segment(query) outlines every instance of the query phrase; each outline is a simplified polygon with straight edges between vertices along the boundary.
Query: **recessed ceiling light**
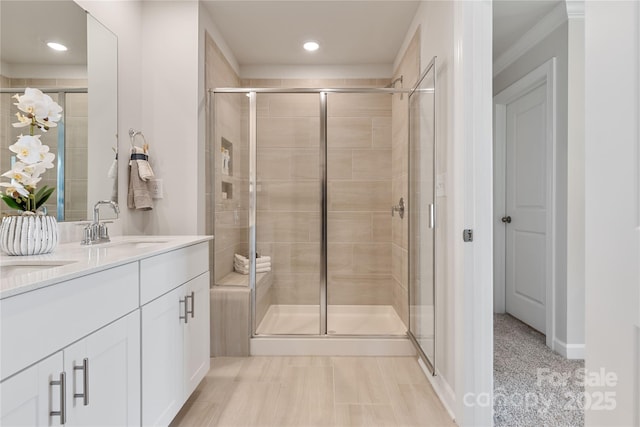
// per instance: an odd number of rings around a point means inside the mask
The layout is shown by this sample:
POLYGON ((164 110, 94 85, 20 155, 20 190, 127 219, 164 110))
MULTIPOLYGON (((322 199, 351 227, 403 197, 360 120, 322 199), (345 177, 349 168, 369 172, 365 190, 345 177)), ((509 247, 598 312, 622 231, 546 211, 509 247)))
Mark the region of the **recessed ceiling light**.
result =
POLYGON ((307 41, 309 42, 305 42, 303 46, 305 50, 311 52, 315 51, 319 49, 319 45, 317 42, 313 41, 307 41))
POLYGON ((66 51, 68 50, 66 46, 62 44, 54 42, 49 42, 48 41, 47 46, 54 50, 59 51, 66 51))

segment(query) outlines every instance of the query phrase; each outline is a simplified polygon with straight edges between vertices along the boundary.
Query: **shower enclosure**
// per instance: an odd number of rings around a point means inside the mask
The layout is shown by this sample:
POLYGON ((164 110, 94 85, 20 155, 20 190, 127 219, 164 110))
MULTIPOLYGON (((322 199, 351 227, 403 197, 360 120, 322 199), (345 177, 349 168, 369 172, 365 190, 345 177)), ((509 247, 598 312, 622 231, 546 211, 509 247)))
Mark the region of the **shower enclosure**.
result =
POLYGON ((252 337, 407 337, 411 317, 408 290, 409 257, 401 251, 407 247, 408 216, 391 207, 400 203, 392 198, 407 189, 408 171, 406 130, 396 135, 393 108, 401 108, 407 127, 409 90, 389 88, 315 89, 246 88, 223 88, 210 90, 209 104, 211 119, 209 155, 215 170, 211 178, 215 242, 213 269, 215 286, 248 285, 252 291, 252 337))

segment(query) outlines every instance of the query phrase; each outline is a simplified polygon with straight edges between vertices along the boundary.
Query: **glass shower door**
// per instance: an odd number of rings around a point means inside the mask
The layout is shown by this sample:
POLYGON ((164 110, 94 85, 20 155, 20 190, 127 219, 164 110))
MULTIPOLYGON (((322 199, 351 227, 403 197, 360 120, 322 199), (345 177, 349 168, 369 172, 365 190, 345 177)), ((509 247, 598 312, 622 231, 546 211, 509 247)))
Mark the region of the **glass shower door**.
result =
POLYGON ((418 347, 433 373, 435 365, 436 327, 435 251, 436 215, 435 169, 436 152, 435 123, 435 58, 425 71, 409 99, 409 282, 409 335, 418 347))
POLYGON ((256 252, 259 257, 256 262, 255 335, 318 335, 321 331, 320 307, 321 259, 321 237, 322 182, 320 162, 320 99, 318 93, 257 93, 256 160, 256 252))

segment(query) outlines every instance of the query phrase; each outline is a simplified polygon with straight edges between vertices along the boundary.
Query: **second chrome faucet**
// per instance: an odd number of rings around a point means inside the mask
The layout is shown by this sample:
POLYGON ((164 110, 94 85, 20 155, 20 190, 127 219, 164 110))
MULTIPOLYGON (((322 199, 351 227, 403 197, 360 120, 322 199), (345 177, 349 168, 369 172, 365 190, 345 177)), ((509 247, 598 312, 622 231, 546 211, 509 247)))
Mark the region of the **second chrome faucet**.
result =
POLYGON ((93 214, 93 222, 85 227, 83 239, 81 242, 82 245, 90 245, 110 242, 110 240, 107 227, 105 223, 100 223, 99 207, 104 204, 111 206, 115 213, 117 218, 120 212, 119 206, 116 202, 109 200, 103 200, 98 202, 94 205, 93 214))

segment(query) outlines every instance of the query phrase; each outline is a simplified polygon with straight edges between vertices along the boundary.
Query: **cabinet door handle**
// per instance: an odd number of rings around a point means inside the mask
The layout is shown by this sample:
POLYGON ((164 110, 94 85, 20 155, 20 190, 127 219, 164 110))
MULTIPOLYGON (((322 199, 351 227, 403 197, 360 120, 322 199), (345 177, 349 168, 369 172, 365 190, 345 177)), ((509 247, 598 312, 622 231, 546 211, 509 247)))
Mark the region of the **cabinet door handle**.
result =
POLYGON ((74 398, 83 398, 83 405, 88 407, 89 401, 89 363, 88 358, 83 358, 83 364, 78 366, 76 365, 73 366, 74 371, 79 370, 83 370, 83 393, 74 393, 74 398))
POLYGON ((60 416, 60 424, 66 424, 66 376, 65 372, 61 372, 59 376, 59 380, 50 381, 50 386, 54 386, 56 385, 60 386, 60 411, 50 411, 50 416, 60 416))
POLYGON ((179 300, 180 304, 183 304, 184 302, 184 311, 185 315, 184 316, 180 315, 179 318, 180 319, 182 320, 183 319, 185 324, 188 323, 188 319, 187 302, 188 297, 183 298, 185 299, 181 299, 179 300))
MULTIPOLYGON (((186 311, 186 314, 191 314, 191 318, 194 318, 195 306, 195 295, 193 290, 189 295, 185 297, 186 300, 191 299, 191 311, 186 311)), ((187 309, 187 304, 185 301, 185 309, 187 309)))

